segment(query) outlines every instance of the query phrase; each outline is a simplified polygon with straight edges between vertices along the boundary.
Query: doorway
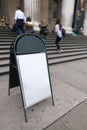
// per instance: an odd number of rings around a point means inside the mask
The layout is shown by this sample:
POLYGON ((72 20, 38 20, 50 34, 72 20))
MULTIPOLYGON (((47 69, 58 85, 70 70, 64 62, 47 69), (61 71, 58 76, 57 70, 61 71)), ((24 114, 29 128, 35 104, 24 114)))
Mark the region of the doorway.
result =
POLYGON ((59 0, 54 0, 53 7, 53 19, 55 19, 56 20, 61 18, 61 1, 59 0))
POLYGON ((73 16, 72 29, 74 27, 75 21, 76 12, 77 4, 77 0, 75 0, 75 3, 73 16))

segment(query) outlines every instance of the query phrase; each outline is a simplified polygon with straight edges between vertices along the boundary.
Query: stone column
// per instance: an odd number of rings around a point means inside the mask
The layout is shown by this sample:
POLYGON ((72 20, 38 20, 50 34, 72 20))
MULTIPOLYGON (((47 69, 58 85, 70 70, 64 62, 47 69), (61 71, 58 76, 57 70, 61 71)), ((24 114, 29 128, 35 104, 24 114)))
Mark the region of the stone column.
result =
POLYGON ((73 17, 75 2, 75 0, 63 0, 62 2, 62 6, 61 17, 61 21, 63 26, 66 30, 67 33, 72 33, 72 27, 73 17))
POLYGON ((86 35, 87 35, 87 4, 86 2, 85 14, 84 22, 83 27, 83 34, 86 35))
POLYGON ((39 30, 39 25, 38 27, 39 23, 39 21, 40 17, 39 19, 40 15, 40 0, 24 0, 24 12, 26 16, 26 17, 30 16, 32 20, 32 21, 34 24, 34 30, 39 30))

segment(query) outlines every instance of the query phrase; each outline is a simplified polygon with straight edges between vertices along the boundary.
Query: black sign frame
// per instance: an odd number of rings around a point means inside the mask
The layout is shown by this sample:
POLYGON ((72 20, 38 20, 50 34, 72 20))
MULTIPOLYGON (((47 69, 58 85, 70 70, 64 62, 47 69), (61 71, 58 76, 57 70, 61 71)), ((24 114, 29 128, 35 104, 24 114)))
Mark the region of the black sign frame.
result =
MULTIPOLYGON (((18 70, 16 58, 16 55, 31 54, 40 52, 44 52, 46 53, 46 49, 45 45, 43 41, 38 35, 34 34, 24 33, 26 34, 22 34, 17 37, 11 45, 10 48, 10 61, 9 72, 10 70, 9 77, 9 82, 8 95, 10 95, 10 89, 20 86, 21 86, 20 82, 20 80, 18 70), (36 47, 34 43, 36 41, 32 39, 36 38, 38 43, 38 48, 36 44, 36 47), (22 43, 24 42, 24 44, 20 44, 22 43), (29 39, 30 41, 30 42, 28 41, 29 39), (33 42, 32 43, 32 44, 29 43, 33 42)), ((50 75, 48 64, 47 55, 46 55, 47 65, 49 78, 50 84, 51 93, 52 97, 52 104, 54 107, 54 101, 52 87, 50 75)), ((24 106, 23 96, 21 87, 20 88, 21 93, 23 108, 24 112, 25 122, 29 121, 27 119, 26 110, 24 106)))

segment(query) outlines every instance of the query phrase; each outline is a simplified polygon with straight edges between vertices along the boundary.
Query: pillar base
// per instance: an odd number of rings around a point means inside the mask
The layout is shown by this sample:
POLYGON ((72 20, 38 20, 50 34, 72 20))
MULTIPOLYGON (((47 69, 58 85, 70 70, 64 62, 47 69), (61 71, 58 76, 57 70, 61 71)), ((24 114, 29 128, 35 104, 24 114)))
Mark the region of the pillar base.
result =
POLYGON ((87 36, 87 31, 83 31, 83 35, 87 36))
POLYGON ((63 27, 66 31, 67 34, 72 34, 73 30, 71 27, 63 27))

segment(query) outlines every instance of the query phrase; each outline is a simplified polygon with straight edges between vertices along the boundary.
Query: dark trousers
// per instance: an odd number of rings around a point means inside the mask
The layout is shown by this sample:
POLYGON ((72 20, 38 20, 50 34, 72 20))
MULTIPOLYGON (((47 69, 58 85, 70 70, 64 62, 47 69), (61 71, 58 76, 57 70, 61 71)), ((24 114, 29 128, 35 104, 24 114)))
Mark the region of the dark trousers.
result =
POLYGON ((61 39, 58 35, 56 38, 56 39, 55 43, 57 47, 57 49, 60 49, 59 43, 61 39))
POLYGON ((24 29, 23 28, 24 24, 24 20, 22 19, 17 19, 17 21, 16 21, 18 33, 20 34, 24 33, 24 29))

